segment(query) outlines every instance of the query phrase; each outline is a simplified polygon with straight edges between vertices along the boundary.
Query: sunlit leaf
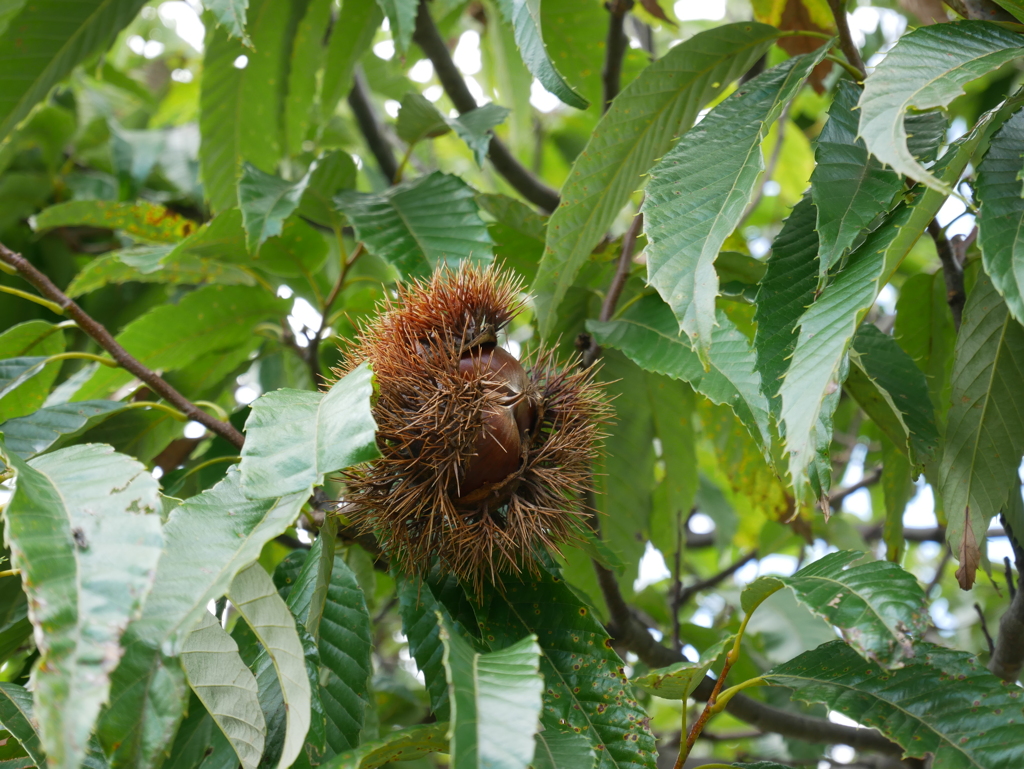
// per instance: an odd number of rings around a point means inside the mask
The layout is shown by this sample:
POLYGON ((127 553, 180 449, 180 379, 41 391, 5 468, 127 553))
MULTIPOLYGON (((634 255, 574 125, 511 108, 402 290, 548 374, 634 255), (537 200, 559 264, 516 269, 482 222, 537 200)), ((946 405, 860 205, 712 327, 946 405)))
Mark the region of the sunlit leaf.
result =
POLYGON ((145 201, 130 203, 90 200, 81 200, 57 204, 41 211, 34 219, 34 226, 37 231, 45 231, 56 227, 89 225, 121 231, 137 240, 154 243, 176 243, 192 234, 199 224, 164 207, 145 201))
POLYGON ((377 769, 395 760, 413 760, 433 753, 447 751, 448 743, 446 738, 447 722, 409 727, 393 731, 381 739, 366 743, 321 765, 325 769, 377 769))
POLYGON ((0 425, 8 450, 24 459, 30 458, 75 437, 126 407, 124 403, 103 400, 68 403, 40 409, 27 416, 9 420, 0 425))
POLYGON ((636 686, 657 696, 667 699, 685 700, 690 697, 717 659, 734 640, 734 636, 728 636, 704 651, 697 662, 684 661, 665 667, 656 669, 630 680, 636 686))

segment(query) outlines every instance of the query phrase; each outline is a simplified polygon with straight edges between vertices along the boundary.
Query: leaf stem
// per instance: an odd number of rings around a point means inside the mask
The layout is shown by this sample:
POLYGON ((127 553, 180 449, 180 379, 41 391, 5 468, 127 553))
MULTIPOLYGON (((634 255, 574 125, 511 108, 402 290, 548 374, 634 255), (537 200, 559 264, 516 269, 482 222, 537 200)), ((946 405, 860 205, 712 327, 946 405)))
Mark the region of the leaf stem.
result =
POLYGON ((20 569, 12 569, 4 571, 0 571, 0 578, 11 576, 15 576, 20 575, 21 571, 20 569))
POLYGON ((48 357, 41 365, 46 365, 52 362, 64 360, 79 359, 94 361, 108 367, 117 368, 119 364, 115 360, 91 353, 81 352, 65 352, 48 357))
POLYGON ((864 78, 864 75, 845 60, 832 54, 826 54, 825 59, 834 63, 846 70, 853 78, 855 82, 862 83, 864 78))
MULTIPOLYGON (((59 315, 65 314, 63 310, 57 303, 45 299, 34 294, 4 285, 0 285, 0 292, 16 296, 44 307, 59 315)), ((18 274, 16 270, 10 274, 18 274)))
POLYGON ((169 414, 178 421, 183 422, 188 421, 189 417, 181 411, 163 403, 152 401, 135 401, 130 403, 124 404, 124 409, 152 408, 169 414))
POLYGON ((185 472, 179 480, 183 480, 188 477, 210 466, 222 463, 229 462, 234 463, 240 461, 241 457, 237 455, 231 456, 223 456, 214 458, 203 462, 185 472))

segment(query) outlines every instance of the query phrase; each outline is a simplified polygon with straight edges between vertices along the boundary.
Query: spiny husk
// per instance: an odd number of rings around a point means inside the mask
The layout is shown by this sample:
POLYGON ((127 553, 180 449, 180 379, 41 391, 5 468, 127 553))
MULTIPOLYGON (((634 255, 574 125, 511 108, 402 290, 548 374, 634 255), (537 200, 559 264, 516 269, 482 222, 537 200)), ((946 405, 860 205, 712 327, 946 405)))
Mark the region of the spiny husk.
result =
POLYGON ((460 356, 482 343, 492 343, 520 308, 520 283, 495 268, 483 270, 465 265, 458 270, 441 269, 429 279, 400 289, 396 299, 385 301, 378 317, 361 331, 339 376, 368 359, 373 365, 379 393, 373 407, 382 458, 348 472, 344 514, 363 530, 374 533, 393 561, 407 572, 424 573, 436 562, 442 570, 473 583, 477 590, 500 574, 534 570, 538 553, 574 539, 583 514, 579 501, 588 486, 601 435, 599 424, 607 419, 608 407, 590 371, 579 371, 575 363, 562 370, 549 351, 523 363, 530 383, 524 396, 536 407, 536 423, 524 441, 520 468, 486 499, 469 502, 460 489, 461 474, 484 425, 484 415, 504 399, 487 372, 459 373, 460 356))

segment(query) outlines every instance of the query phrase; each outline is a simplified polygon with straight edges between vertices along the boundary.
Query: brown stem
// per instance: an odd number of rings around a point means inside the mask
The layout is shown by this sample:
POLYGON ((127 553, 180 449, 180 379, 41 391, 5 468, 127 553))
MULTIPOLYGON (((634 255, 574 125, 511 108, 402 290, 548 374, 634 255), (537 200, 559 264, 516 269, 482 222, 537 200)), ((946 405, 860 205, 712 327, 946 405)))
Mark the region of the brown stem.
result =
MULTIPOLYGON (((432 63, 440 83, 460 114, 477 109, 477 104, 455 64, 429 13, 426 0, 421 0, 419 7, 413 38, 432 63)), ((548 212, 554 211, 560 202, 558 192, 547 186, 520 164, 505 144, 493 135, 490 144, 488 156, 495 168, 523 197, 548 212)))
POLYGON ((862 79, 867 77, 865 65, 851 35, 847 19, 845 0, 828 0, 831 9, 835 20, 840 40, 840 47, 850 64, 861 73, 862 79))
POLYGON ((745 565, 758 556, 758 552, 754 550, 741 557, 725 569, 705 579, 696 582, 680 590, 677 601, 673 601, 673 608, 674 614, 694 596, 698 593, 716 586, 734 574, 745 565))
POLYGON ((976 601, 973 606, 979 618, 981 629, 986 640, 990 656, 994 656, 995 652, 994 642, 989 632, 983 610, 976 601))
POLYGON ((680 769, 692 750, 693 746, 710 718, 718 697, 731 666, 734 658, 731 651, 726 657, 721 672, 716 681, 704 709, 691 729, 686 741, 685 746, 681 747, 674 769, 680 769))
POLYGON ((841 508, 843 502, 847 497, 860 490, 871 486, 879 482, 882 476, 882 469, 880 466, 870 474, 846 488, 838 490, 829 496, 829 502, 831 507, 837 510, 841 508))
POLYGON ((955 330, 959 330, 966 298, 962 265, 956 256, 953 246, 947 238, 941 226, 934 218, 928 225, 927 229, 933 240, 940 260, 942 264, 947 293, 947 301, 953 316, 955 330))
POLYGON ((308 361, 314 384, 320 375, 319 364, 319 345, 322 339, 322 334, 328 323, 328 317, 333 305, 341 291, 348 273, 351 267, 363 252, 364 247, 362 241, 356 245, 352 254, 342 265, 338 278, 324 302, 321 311, 321 324, 310 341, 308 351, 308 361))
POLYGON ((625 17, 633 4, 633 0, 611 0, 606 4, 609 14, 609 26, 604 64, 602 71, 603 94, 604 102, 602 111, 606 112, 620 91, 622 66, 625 54, 628 47, 628 38, 624 30, 625 17))
POLYGON ((62 291, 46 276, 21 255, 0 244, 0 260, 14 268, 44 296, 59 305, 70 318, 112 356, 117 363, 149 386, 152 390, 193 420, 200 423, 238 448, 243 447, 244 437, 233 425, 219 420, 199 408, 153 371, 145 366, 120 345, 103 325, 96 321, 62 291))

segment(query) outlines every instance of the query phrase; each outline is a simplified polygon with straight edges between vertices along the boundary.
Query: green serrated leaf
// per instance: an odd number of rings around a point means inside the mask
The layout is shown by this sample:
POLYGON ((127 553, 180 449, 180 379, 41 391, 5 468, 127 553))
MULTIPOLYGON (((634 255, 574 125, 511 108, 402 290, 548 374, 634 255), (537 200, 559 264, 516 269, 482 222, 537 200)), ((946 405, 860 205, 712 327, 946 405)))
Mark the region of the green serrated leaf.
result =
POLYGON ((324 123, 328 117, 334 114, 339 101, 347 95, 352 86, 354 68, 369 47, 384 15, 375 0, 346 0, 342 6, 328 44, 321 89, 321 119, 324 123))
POLYGON ((810 196, 805 196, 793 209, 775 240, 768 258, 766 272, 760 283, 756 300, 754 349, 756 353, 755 366, 761 377, 760 385, 773 415, 778 419, 782 402, 777 396, 798 338, 798 323, 802 314, 813 301, 818 280, 818 262, 819 240, 816 228, 816 210, 810 196))
POLYGON ((480 210, 494 219, 488 222, 488 230, 494 242, 495 260, 518 274, 531 284, 543 251, 547 218, 539 214, 522 202, 504 195, 480 193, 476 197, 480 210))
POLYGON ((31 414, 42 406, 61 368, 61 362, 44 363, 48 358, 65 352, 65 337, 63 331, 51 324, 41 320, 30 320, 13 326, 0 333, 0 419, 6 420, 31 414))
POLYGON ((526 769, 533 759, 535 734, 538 728, 544 682, 538 671, 541 651, 534 634, 511 646, 485 654, 479 653, 438 614, 441 641, 444 646, 443 662, 448 683, 451 718, 448 732, 452 769, 463 769, 488 766, 498 769, 526 769))
POLYGON ((587 328, 600 344, 620 349, 644 369, 689 382, 695 390, 716 403, 730 406, 754 438, 763 446, 771 445, 768 422, 768 402, 760 391, 760 377, 754 369, 753 355, 748 340, 738 331, 725 314, 720 312, 714 332, 710 366, 706 372, 687 339, 679 333, 678 325, 670 309, 658 296, 651 295, 643 298, 627 309, 620 319, 607 322, 587 321, 587 328))
POLYGON ((419 0, 376 0, 389 20, 391 33, 399 53, 404 55, 410 44, 414 30, 419 0))
POLYGON ((952 399, 940 472, 940 489, 947 516, 947 541, 961 565, 957 573, 961 586, 967 589, 972 585, 989 521, 1003 506, 1024 452, 1024 389, 1020 385, 1024 375, 1024 328, 1013 318, 989 277, 982 272, 969 296, 955 347, 952 380, 952 399))
POLYGON ((492 243, 485 224, 480 218, 472 189, 457 177, 437 172, 393 187, 378 195, 344 191, 335 198, 337 205, 348 217, 356 232, 356 237, 363 242, 369 251, 394 265, 406 277, 420 277, 431 274, 438 265, 457 265, 460 261, 488 262, 493 259, 492 243))
POLYGON ((473 153, 478 166, 482 167, 488 151, 493 133, 492 129, 503 122, 511 111, 494 103, 489 103, 451 119, 451 124, 458 136, 463 140, 473 153))
POLYGON ((599 122, 586 147, 576 160, 561 193, 561 206, 552 214, 547 233, 546 249, 533 286, 541 336, 548 336, 554 327, 559 305, 578 273, 634 191, 642 186, 642 175, 669 150, 678 135, 693 125, 700 109, 749 68, 770 46, 779 33, 773 27, 748 22, 721 26, 700 33, 674 47, 645 70, 621 92, 599 122))
POLYGON ((447 120, 429 100, 417 91, 411 91, 402 98, 395 127, 399 137, 408 144, 414 144, 425 138, 434 138, 445 134, 452 130, 447 120))
POLYGON ((758 578, 745 587, 741 594, 741 607, 745 614, 750 614, 771 595, 785 586, 777 577, 768 576, 758 578))
MULTIPOLYGON (((165 371, 182 368, 202 354, 243 344, 250 338, 253 326, 262 321, 287 315, 291 302, 273 296, 261 288, 212 285, 189 293, 179 303, 161 305, 130 322, 117 337, 117 341, 146 366, 165 371)), ((75 393, 74 400, 81 401, 104 397, 131 381, 133 375, 125 370, 102 367, 75 393)))
POLYGON ((249 251, 257 252, 268 238, 282 234, 284 222, 298 207, 315 167, 315 161, 304 176, 293 184, 274 175, 265 173, 244 160, 238 186, 238 204, 241 211, 249 251))
POLYGON ((448 723, 440 723, 410 727, 393 731, 381 739, 364 744, 321 765, 325 769, 377 769, 395 760, 413 760, 433 753, 444 752, 448 749, 448 742, 446 738, 448 723))
POLYGON ((252 404, 252 410, 246 424, 247 439, 242 451, 241 475, 243 491, 253 499, 275 496, 302 490, 321 483, 325 474, 380 456, 375 439, 376 425, 369 406, 373 392, 372 371, 367 361, 339 380, 327 393, 292 390, 280 390, 264 395, 252 404))
POLYGON ((204 7, 212 13, 216 19, 218 24, 224 27, 229 37, 240 38, 244 44, 250 47, 253 46, 245 31, 246 21, 246 13, 248 6, 248 0, 205 0, 204 7))
POLYGON ((882 463, 883 467, 881 483, 885 502, 885 518, 882 531, 882 538, 886 545, 886 559, 894 563, 900 563, 905 547, 903 527, 903 518, 907 505, 915 492, 913 481, 913 469, 908 457, 904 454, 886 437, 882 435, 882 463))
POLYGON ((541 28, 541 0, 498 0, 497 4, 505 23, 512 26, 515 40, 524 64, 531 74, 538 79, 545 88, 567 105, 580 109, 587 109, 589 102, 574 91, 556 69, 546 49, 541 28))
POLYGON ((118 412, 126 408, 126 404, 114 401, 86 401, 58 405, 40 409, 27 416, 9 420, 0 425, 8 450, 24 459, 28 459, 73 438, 118 412))
POLYGON ((823 286, 829 270, 847 253, 859 234, 867 229, 876 218, 888 210, 897 194, 903 189, 902 181, 896 172, 883 166, 879 160, 869 154, 863 140, 858 139, 856 105, 862 89, 847 80, 840 80, 826 123, 817 141, 815 152, 816 165, 811 177, 811 194, 817 214, 819 285, 823 286))
POLYGON ((594 749, 584 735, 570 730, 558 731, 550 727, 537 734, 532 769, 594 769, 597 757, 594 749))
POLYGON ((228 593, 228 598, 252 630, 271 660, 279 682, 285 707, 287 728, 277 769, 285 769, 293 763, 302 750, 311 720, 311 692, 306 670, 304 650, 291 613, 284 601, 278 594, 270 577, 258 562, 236 574, 228 593))
POLYGON ((293 38, 288 73, 288 86, 284 103, 285 152, 290 155, 299 155, 303 150, 303 144, 311 133, 311 128, 319 122, 319 106, 317 102, 318 76, 326 51, 324 33, 331 21, 331 14, 334 4, 332 0, 312 0, 307 6, 293 38))
POLYGON ((349 154, 340 150, 331 150, 321 154, 316 160, 316 167, 312 172, 298 210, 300 215, 317 223, 337 230, 343 226, 345 219, 335 207, 333 197, 340 189, 355 188, 357 170, 354 162, 349 154))
POLYGON ((41 741, 53 767, 79 767, 86 754, 88 741, 101 706, 111 691, 111 673, 119 663, 118 645, 125 628, 151 587, 161 547, 159 486, 143 465, 102 445, 71 447, 35 458, 28 464, 8 452, 6 459, 17 472, 17 487, 5 510, 6 533, 12 552, 11 565, 21 571, 41 658, 34 672, 36 712, 41 741))
POLYGON ((273 170, 282 153, 280 120, 283 89, 270 85, 284 82, 287 71, 289 42, 286 38, 292 5, 271 0, 253 0, 248 13, 248 26, 252 47, 247 47, 242 41, 231 39, 227 30, 209 25, 205 41, 204 74, 201 84, 199 121, 202 140, 199 153, 204 193, 215 213, 235 205, 237 199, 236 187, 242 159, 269 173, 273 170), (240 69, 234 65, 240 56, 246 57, 246 65, 240 69))
POLYGON ((963 85, 1024 54, 1020 36, 994 23, 982 21, 960 21, 947 24, 922 26, 902 36, 868 78, 858 106, 861 110, 859 133, 874 156, 895 170, 945 195, 951 194, 956 180, 948 181, 925 169, 908 148, 904 117, 910 109, 922 110, 946 106, 955 98, 964 93, 963 85))
POLYGON ((894 444, 909 457, 918 470, 931 460, 938 446, 939 438, 926 379, 910 357, 897 344, 894 339, 870 323, 859 328, 853 341, 850 372, 845 385, 849 392, 894 444))
POLYGON ((131 22, 144 4, 144 0, 107 0, 66 4, 53 0, 25 3, 10 20, 5 30, 0 34, 0 72, 4 73, 3 86, 0 90, 0 139, 5 138, 49 92, 51 88, 70 74, 75 66, 97 51, 105 50, 121 30, 131 22))
POLYGON ((196 231, 198 224, 162 206, 145 201, 126 203, 96 200, 81 200, 62 203, 46 208, 34 217, 34 228, 38 233, 55 227, 88 225, 121 231, 135 239, 143 242, 172 244, 177 243, 196 231))
POLYGON ((697 662, 681 662, 665 667, 656 669, 630 680, 632 684, 652 694, 666 699, 685 700, 689 698, 719 657, 734 640, 734 636, 728 636, 711 646, 703 652, 697 662))
POLYGON ((130 624, 125 635, 125 654, 111 681, 111 705, 100 720, 98 734, 117 766, 136 766, 159 755, 173 737, 187 697, 180 666, 162 656, 162 647, 174 653, 183 638, 202 617, 209 602, 225 594, 237 572, 257 559, 265 545, 293 524, 310 490, 280 498, 251 501, 242 496, 238 471, 232 467, 225 479, 212 488, 187 500, 172 511, 164 528, 165 550, 160 559, 153 588, 144 604, 142 616, 130 624))
POLYGON ((1021 195, 1020 172, 1024 147, 1024 109, 1011 117, 993 137, 989 149, 979 167, 977 194, 981 206, 979 242, 985 270, 1004 299, 1011 313, 1018 322, 1024 323, 1024 199, 1021 195))
POLYGON ((790 577, 774 578, 793 590, 800 602, 841 630, 845 639, 864 658, 889 668, 902 667, 913 654, 911 646, 914 637, 921 637, 929 622, 924 593, 914 576, 897 565, 886 561, 875 561, 854 565, 865 554, 855 551, 842 551, 829 554, 803 568, 790 577))
POLYGON ((2 682, 0 686, 0 723, 19 743, 38 768, 47 766, 46 755, 43 749, 33 716, 33 694, 17 684, 2 682))
POLYGON ((996 678, 967 653, 924 643, 915 644, 915 658, 902 669, 891 671, 861 658, 844 642, 834 640, 762 675, 767 682, 794 688, 796 697, 807 702, 820 702, 867 727, 873 727, 900 745, 906 756, 921 758, 931 752, 935 769, 987 769, 1018 766, 1024 758, 1024 722, 1007 714, 1020 712, 1020 697, 1015 687, 996 678), (921 696, 921 692, 941 692, 941 696, 921 696))
POLYGON ((215 617, 208 612, 203 615, 198 624, 185 639, 181 651, 181 661, 191 688, 231 743, 244 769, 256 769, 262 756, 266 730, 264 716, 259 704, 256 679, 239 656, 237 643, 223 630, 215 617))
POLYGON ((538 637, 541 649, 540 669, 546 681, 542 720, 547 728, 567 727, 581 730, 598 752, 598 767, 605 769, 654 769, 656 754, 653 737, 647 727, 645 713, 632 697, 622 669, 622 662, 612 649, 604 628, 561 579, 544 571, 535 579, 524 582, 506 578, 499 592, 490 593, 487 605, 478 608, 482 637, 492 650, 506 648, 532 632, 538 637))
POLYGON ((740 221, 765 165, 760 146, 767 132, 824 55, 825 47, 817 53, 793 58, 753 79, 727 98, 694 127, 650 170, 650 182, 642 209, 648 241, 648 281, 666 300, 704 365, 709 365, 713 331, 716 321, 715 301, 720 289, 713 262, 726 239, 740 221))

